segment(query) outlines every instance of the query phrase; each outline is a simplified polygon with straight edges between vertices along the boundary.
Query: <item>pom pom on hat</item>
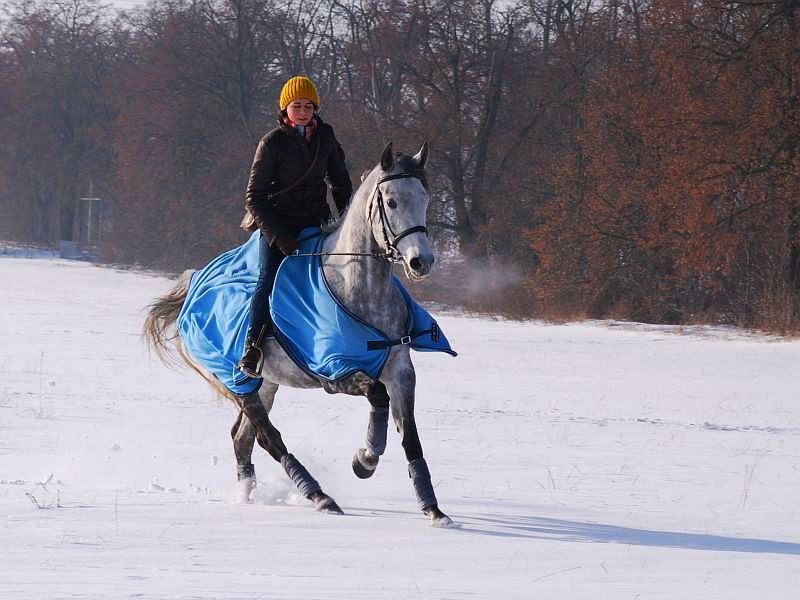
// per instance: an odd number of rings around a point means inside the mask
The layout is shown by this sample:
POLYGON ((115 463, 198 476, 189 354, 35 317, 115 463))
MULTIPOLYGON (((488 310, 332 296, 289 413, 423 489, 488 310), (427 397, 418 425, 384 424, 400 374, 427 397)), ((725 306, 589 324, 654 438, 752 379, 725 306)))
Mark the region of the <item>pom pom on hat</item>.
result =
POLYGON ((285 110, 289 103, 298 98, 306 98, 314 104, 315 108, 319 108, 320 103, 318 93, 316 88, 312 81, 308 78, 303 76, 297 76, 288 80, 283 87, 280 95, 279 104, 281 111, 285 110))

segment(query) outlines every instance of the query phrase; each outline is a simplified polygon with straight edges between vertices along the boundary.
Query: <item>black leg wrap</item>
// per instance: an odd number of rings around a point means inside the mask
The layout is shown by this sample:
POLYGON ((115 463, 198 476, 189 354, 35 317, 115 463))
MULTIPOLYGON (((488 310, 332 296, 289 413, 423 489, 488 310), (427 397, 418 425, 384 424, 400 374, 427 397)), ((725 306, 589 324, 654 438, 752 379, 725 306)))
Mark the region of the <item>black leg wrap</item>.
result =
POLYGON ((367 479, 373 475, 379 462, 379 457, 370 453, 368 456, 366 448, 360 448, 353 457, 352 466, 353 470, 356 476, 361 479, 367 479))
POLYGON ((280 462, 287 474, 297 487, 301 494, 307 498, 316 492, 322 491, 317 481, 313 478, 302 464, 291 454, 287 454, 282 457, 280 462))
POLYGON ((255 473, 254 466, 252 463, 241 465, 237 465, 237 476, 238 480, 247 479, 251 479, 255 477, 255 473))
POLYGON ((372 406, 370 411, 370 415, 367 433, 366 445, 368 450, 377 456, 382 455, 386 449, 389 414, 389 407, 376 407, 372 406))
POLYGON ((425 459, 421 457, 409 463, 408 467, 409 471, 409 475, 412 480, 419 507, 422 510, 437 505, 437 501, 431 481, 431 477, 425 459))

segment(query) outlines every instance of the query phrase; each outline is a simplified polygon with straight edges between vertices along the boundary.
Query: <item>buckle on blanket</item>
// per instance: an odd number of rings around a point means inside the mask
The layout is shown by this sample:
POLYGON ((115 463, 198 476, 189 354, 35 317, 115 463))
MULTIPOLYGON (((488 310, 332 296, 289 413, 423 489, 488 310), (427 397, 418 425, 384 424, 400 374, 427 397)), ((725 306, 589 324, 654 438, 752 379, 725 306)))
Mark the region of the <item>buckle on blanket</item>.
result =
POLYGON ((407 335, 398 339, 392 340, 367 341, 367 350, 371 351, 376 350, 382 350, 399 345, 410 345, 415 337, 412 335, 407 335))

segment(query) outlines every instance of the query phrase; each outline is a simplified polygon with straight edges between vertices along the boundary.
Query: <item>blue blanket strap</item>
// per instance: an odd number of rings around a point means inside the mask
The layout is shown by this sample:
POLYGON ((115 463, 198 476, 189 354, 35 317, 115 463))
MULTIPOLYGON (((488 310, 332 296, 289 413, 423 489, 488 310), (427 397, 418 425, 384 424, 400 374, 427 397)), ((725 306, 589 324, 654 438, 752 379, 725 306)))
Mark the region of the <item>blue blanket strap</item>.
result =
POLYGON ((410 334, 394 340, 367 341, 367 350, 381 350, 400 345, 409 345, 416 339, 421 337, 427 334, 431 334, 431 340, 435 343, 439 341, 439 329, 438 324, 433 323, 430 329, 414 332, 410 334))

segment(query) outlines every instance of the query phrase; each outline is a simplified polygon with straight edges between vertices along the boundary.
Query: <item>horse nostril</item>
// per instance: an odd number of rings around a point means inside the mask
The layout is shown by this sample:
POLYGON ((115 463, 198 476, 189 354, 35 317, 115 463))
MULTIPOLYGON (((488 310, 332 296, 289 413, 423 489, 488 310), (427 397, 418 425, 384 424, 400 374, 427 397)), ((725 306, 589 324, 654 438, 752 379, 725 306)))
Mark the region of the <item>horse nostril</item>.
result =
POLYGON ((414 258, 409 262, 411 268, 415 271, 420 271, 422 268, 422 261, 417 257, 414 258))

